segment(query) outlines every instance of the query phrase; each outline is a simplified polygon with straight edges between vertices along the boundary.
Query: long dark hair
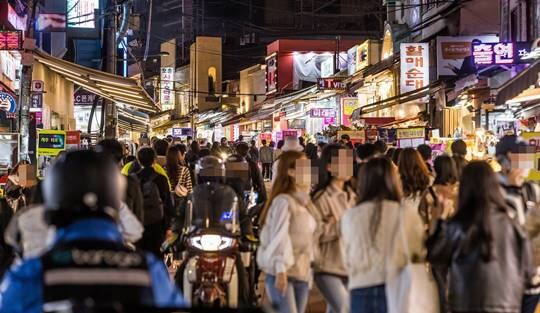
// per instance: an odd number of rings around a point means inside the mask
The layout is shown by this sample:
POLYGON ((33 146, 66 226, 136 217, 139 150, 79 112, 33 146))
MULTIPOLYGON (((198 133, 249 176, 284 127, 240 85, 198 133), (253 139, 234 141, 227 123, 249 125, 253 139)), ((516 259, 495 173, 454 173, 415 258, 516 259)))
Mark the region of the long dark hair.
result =
MULTIPOLYGON (((313 191, 311 195, 313 199, 317 199, 322 195, 322 191, 326 190, 332 181, 333 177, 327 167, 332 163, 332 157, 337 157, 339 153, 338 151, 341 150, 348 149, 348 148, 338 143, 325 146, 322 151, 321 156, 319 160, 319 166, 320 168, 319 172, 321 175, 319 178, 318 182, 313 191)), ((346 187, 350 187, 350 181, 346 183, 346 187)))
POLYGON ((455 162, 454 162, 453 158, 447 155, 441 155, 435 158, 433 166, 436 174, 435 179, 433 185, 451 185, 455 184, 458 180, 458 175, 455 162))
POLYGON ((375 201, 378 206, 374 211, 370 220, 370 231, 373 242, 374 241, 382 218, 382 206, 381 201, 386 200, 400 202, 402 195, 401 183, 397 172, 391 161, 387 158, 381 158, 377 157, 371 159, 359 168, 357 195, 359 204, 371 201, 375 201))
POLYGON ((481 250, 482 259, 487 262, 493 258, 492 248, 493 244, 493 240, 492 227, 489 216, 495 210, 505 208, 506 206, 504 198, 499 188, 499 184, 496 176, 489 164, 483 161, 472 161, 463 170, 462 177, 459 188, 459 193, 457 209, 457 213, 453 219, 461 225, 467 234, 467 240, 464 246, 464 253, 469 252, 479 246, 481 250))
POLYGON ((166 157, 166 168, 167 174, 171 181, 173 182, 177 182, 179 178, 179 174, 180 160, 180 151, 176 146, 172 146, 167 150, 166 157))
POLYGON ((412 196, 416 196, 428 188, 430 183, 430 176, 426 165, 419 152, 412 148, 404 148, 399 156, 398 165, 400 175, 402 183, 403 192, 406 197, 412 196))

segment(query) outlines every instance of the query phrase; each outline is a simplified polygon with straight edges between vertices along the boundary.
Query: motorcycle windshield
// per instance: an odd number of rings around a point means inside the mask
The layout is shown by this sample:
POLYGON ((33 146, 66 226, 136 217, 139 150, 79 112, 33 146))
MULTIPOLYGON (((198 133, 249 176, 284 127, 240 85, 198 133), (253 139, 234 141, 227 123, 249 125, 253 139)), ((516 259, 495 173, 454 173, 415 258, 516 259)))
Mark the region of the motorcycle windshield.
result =
POLYGON ((234 233, 239 232, 238 200, 237 196, 233 189, 226 185, 215 183, 206 183, 194 187, 191 203, 191 220, 188 222, 192 228, 199 229, 212 229, 234 233))

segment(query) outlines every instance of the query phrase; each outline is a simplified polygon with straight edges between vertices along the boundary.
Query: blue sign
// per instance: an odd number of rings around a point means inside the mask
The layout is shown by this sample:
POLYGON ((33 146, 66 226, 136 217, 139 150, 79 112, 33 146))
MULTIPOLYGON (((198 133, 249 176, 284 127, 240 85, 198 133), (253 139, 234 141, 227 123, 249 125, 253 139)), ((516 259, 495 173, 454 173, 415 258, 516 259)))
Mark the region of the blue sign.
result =
POLYGON ((0 92, 0 109, 10 113, 15 113, 17 109, 17 104, 15 98, 11 95, 5 92, 0 92))
POLYGON ((173 128, 172 131, 172 136, 176 138, 179 138, 187 136, 193 136, 192 132, 193 133, 191 128, 173 128))

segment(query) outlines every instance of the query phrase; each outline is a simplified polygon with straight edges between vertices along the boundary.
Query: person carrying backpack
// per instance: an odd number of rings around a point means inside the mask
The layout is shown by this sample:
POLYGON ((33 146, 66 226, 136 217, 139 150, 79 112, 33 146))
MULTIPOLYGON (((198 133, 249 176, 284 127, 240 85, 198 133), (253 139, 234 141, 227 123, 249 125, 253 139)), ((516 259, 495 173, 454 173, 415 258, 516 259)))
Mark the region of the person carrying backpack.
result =
POLYGON ((165 239, 165 235, 174 213, 174 208, 168 183, 166 178, 155 171, 153 165, 156 159, 156 152, 151 148, 141 148, 138 153, 137 157, 142 169, 136 174, 140 181, 143 198, 143 211, 144 229, 143 237, 136 245, 141 249, 152 252, 157 255, 161 255, 160 248, 165 239))

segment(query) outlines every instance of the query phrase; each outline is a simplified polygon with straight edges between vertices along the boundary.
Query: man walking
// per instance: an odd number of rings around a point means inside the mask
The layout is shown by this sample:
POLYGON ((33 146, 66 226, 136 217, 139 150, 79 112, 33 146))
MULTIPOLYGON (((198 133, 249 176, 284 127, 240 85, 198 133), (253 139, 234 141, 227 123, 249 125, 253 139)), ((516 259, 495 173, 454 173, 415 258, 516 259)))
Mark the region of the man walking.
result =
POLYGON ((260 160, 262 164, 262 172, 263 178, 265 181, 269 181, 271 179, 272 175, 272 171, 271 171, 273 160, 273 148, 267 145, 267 141, 263 139, 261 143, 262 143, 262 147, 260 149, 260 160))
POLYGON ((156 161, 156 152, 151 148, 141 148, 137 155, 138 161, 143 168, 137 173, 141 186, 143 197, 144 224, 145 230, 142 238, 138 243, 139 248, 152 252, 159 256, 161 245, 165 239, 166 231, 174 214, 174 208, 168 183, 166 177, 157 173, 154 169, 153 166, 156 161))

